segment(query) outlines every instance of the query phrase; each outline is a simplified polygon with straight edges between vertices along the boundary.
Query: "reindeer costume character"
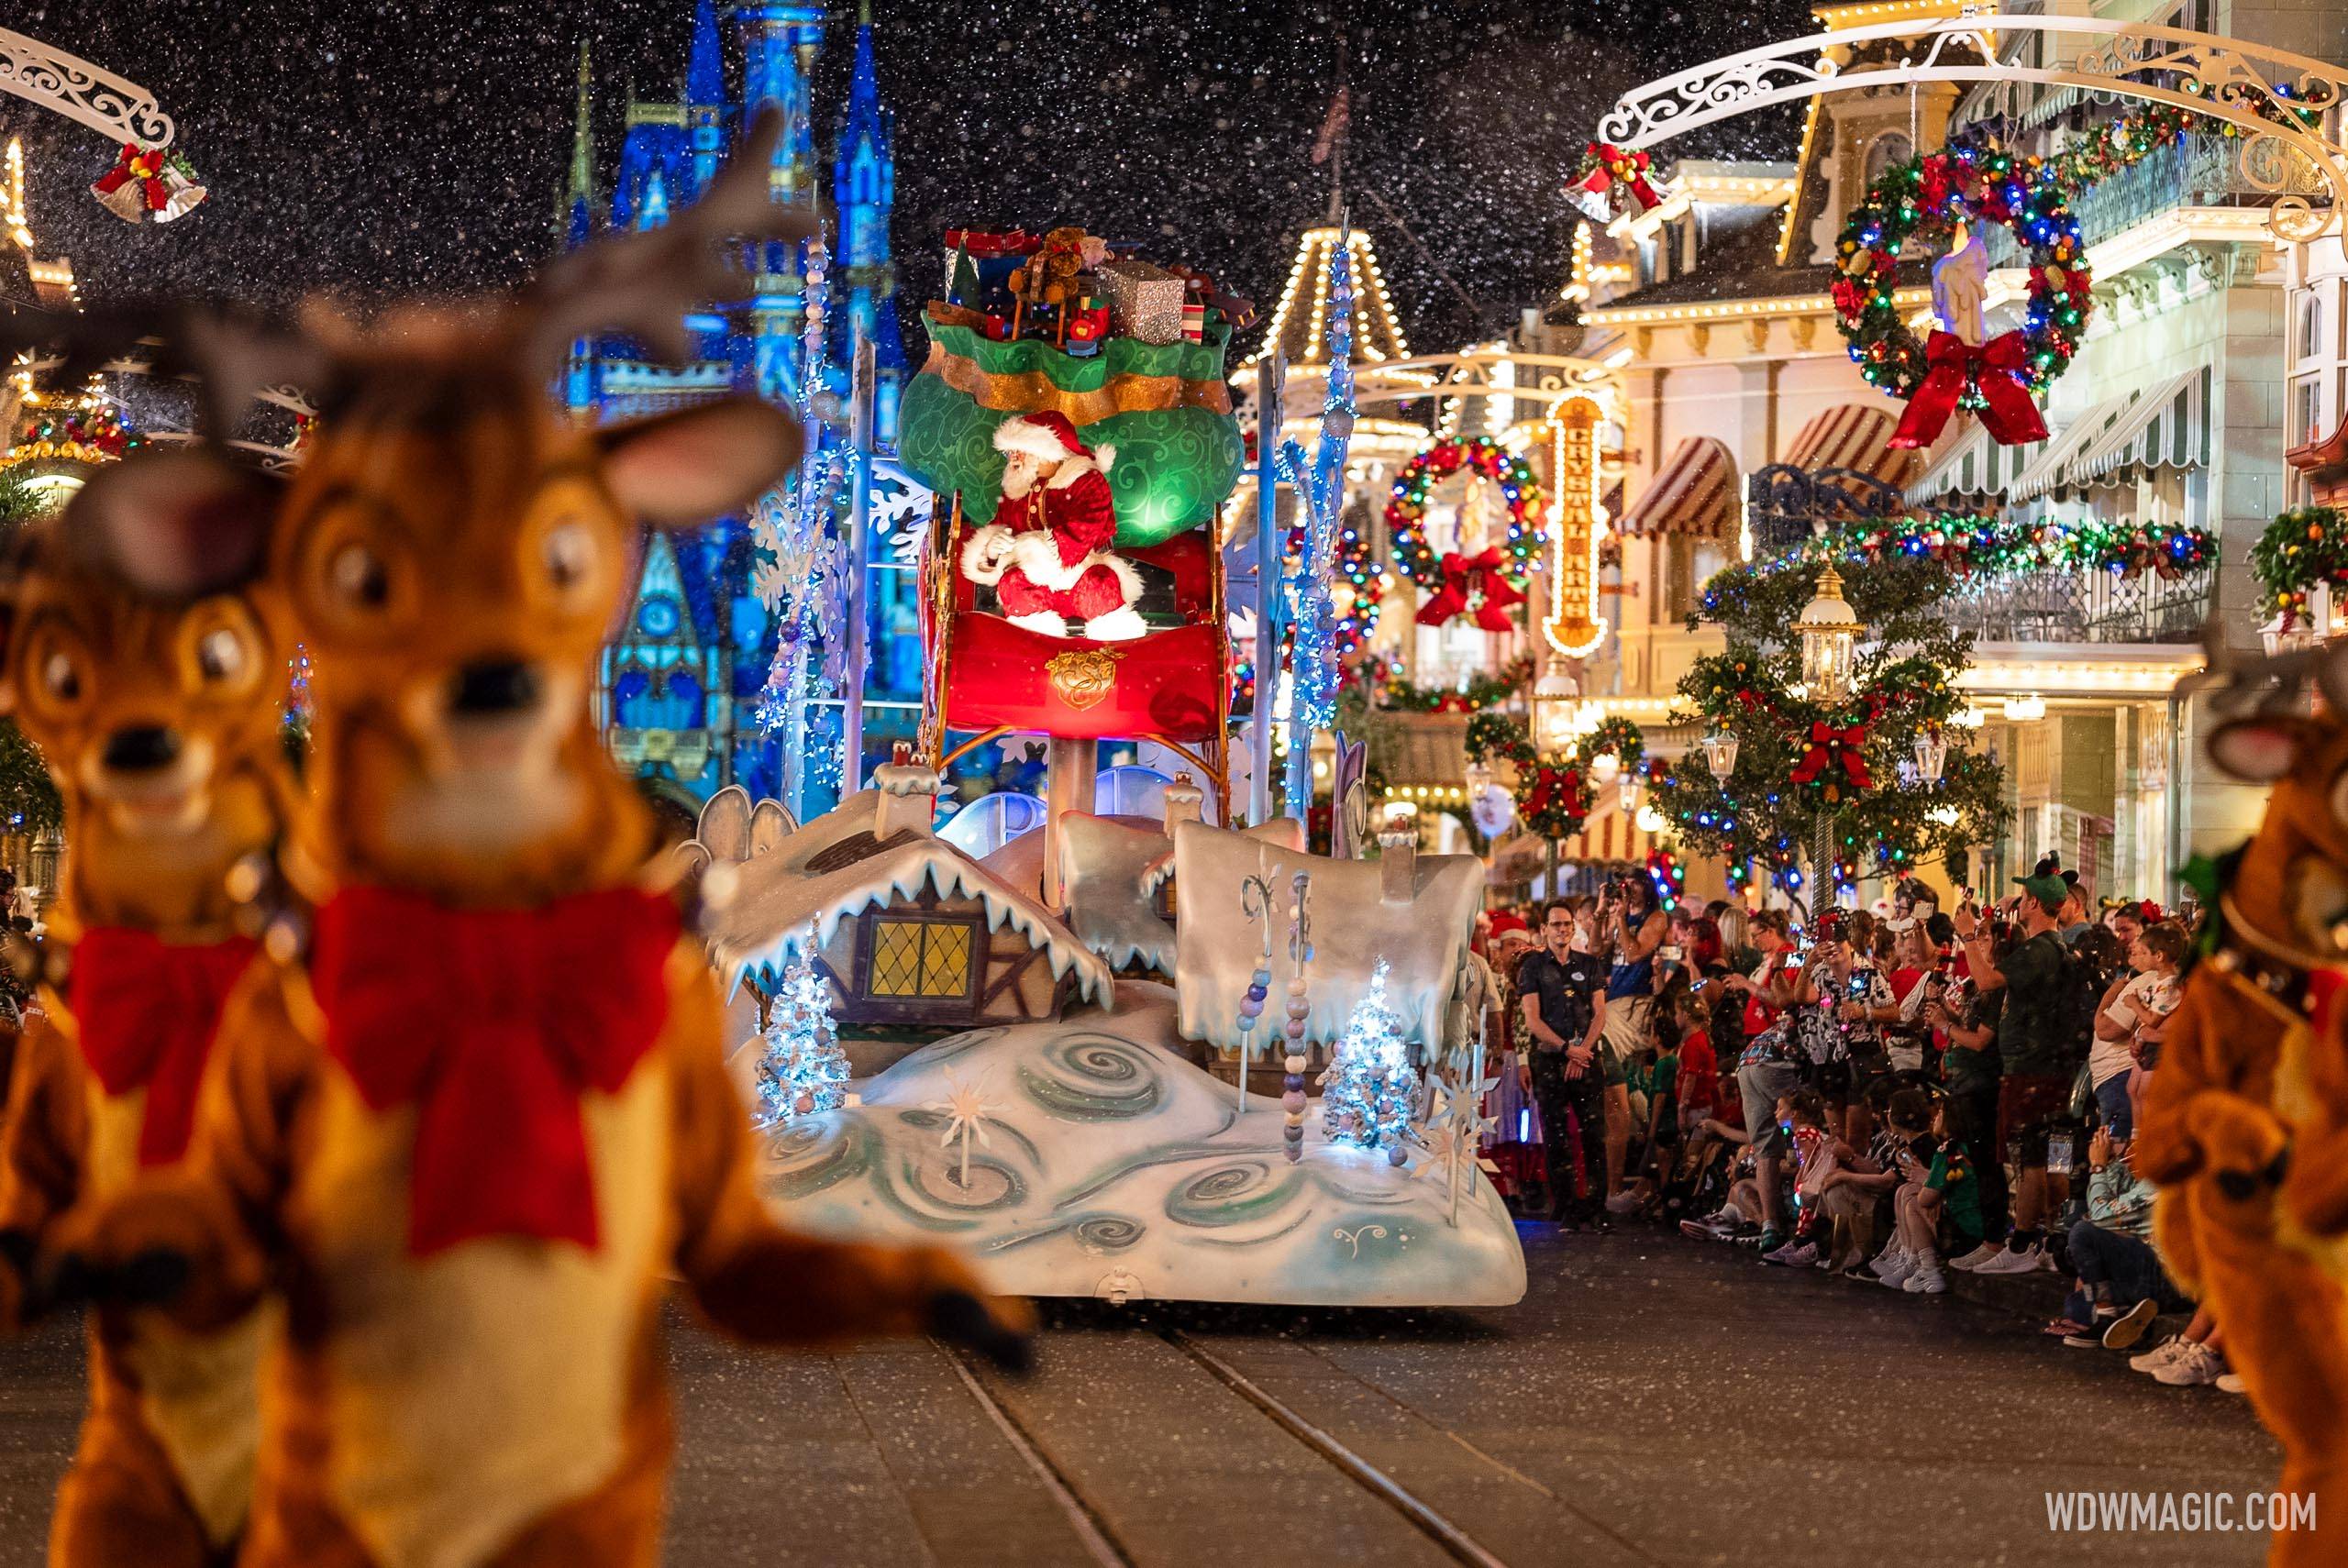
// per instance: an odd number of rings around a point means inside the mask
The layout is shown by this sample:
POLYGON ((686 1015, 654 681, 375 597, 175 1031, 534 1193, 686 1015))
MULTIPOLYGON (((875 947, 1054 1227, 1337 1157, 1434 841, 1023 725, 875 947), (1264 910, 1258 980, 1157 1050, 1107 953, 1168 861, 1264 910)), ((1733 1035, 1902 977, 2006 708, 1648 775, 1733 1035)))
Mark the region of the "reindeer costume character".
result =
POLYGON ((792 469, 802 442, 786 413, 741 398, 593 433, 559 422, 545 404, 548 369, 579 335, 616 329, 681 359, 686 310, 742 288, 720 242, 800 236, 766 192, 777 121, 766 118, 698 205, 665 227, 574 251, 519 303, 456 315, 409 315, 364 339, 275 338, 263 348, 320 400, 320 430, 289 496, 269 558, 316 662, 311 801, 294 824, 288 871, 316 892, 316 937, 305 959, 239 994, 186 1171, 143 1184, 91 1216, 63 1245, 103 1270, 139 1257, 185 1257, 193 1281, 171 1307, 193 1329, 244 1309, 269 1278, 285 1294, 288 1331, 271 1373, 246 1568, 588 1568, 656 1560, 671 1430, 659 1320, 669 1274, 722 1330, 766 1344, 939 1331, 1016 1362, 1024 1312, 987 1302, 950 1254, 816 1241, 777 1227, 753 1190, 749 1121, 724 1066, 715 981, 672 896, 646 885, 657 834, 637 790, 609 766, 587 704, 589 670, 622 593, 633 523, 681 527, 745 504, 792 469))
POLYGON ((2211 681, 2224 683, 2216 703, 2227 716, 2208 741, 2211 760, 2235 778, 2273 787, 2259 832, 2227 861, 2204 958, 2193 966, 2152 1077, 2132 1161, 2160 1189, 2154 1235, 2171 1274, 2212 1309, 2255 1408, 2286 1447, 2280 1490, 2316 1495, 2317 1529, 2276 1533, 2268 1560, 2277 1568, 2341 1562, 2348 1528, 2348 1053, 2337 988, 2348 973, 2348 653, 2319 651, 2266 661, 2237 661, 2213 646, 2211 681), (2311 717, 2297 699, 2311 676, 2325 689, 2326 712, 2311 717))
MULTIPOLYGON (((239 932, 229 885, 272 850, 291 802, 281 730, 290 644, 253 550, 206 560, 183 593, 159 597, 133 589, 107 547, 125 525, 182 533, 216 508, 258 537, 279 499, 274 483, 203 458, 139 455, 98 472, 61 515, 33 526, 4 589, 8 635, 0 695, 48 758, 63 803, 68 855, 40 978, 44 1018, 28 1032, 17 1061, 0 1138, 0 1312, 13 1328, 35 1305, 19 1268, 59 1216, 78 1201, 119 1191, 138 1170, 179 1161, 188 1144, 197 1090, 230 989, 255 960, 256 943, 239 932)), ((191 1334, 155 1313, 119 1304, 88 1318, 91 1398, 79 1445, 51 1521, 51 1563, 188 1568, 225 1561, 246 1520, 258 1432, 257 1375, 275 1313, 248 1309, 191 1334)))

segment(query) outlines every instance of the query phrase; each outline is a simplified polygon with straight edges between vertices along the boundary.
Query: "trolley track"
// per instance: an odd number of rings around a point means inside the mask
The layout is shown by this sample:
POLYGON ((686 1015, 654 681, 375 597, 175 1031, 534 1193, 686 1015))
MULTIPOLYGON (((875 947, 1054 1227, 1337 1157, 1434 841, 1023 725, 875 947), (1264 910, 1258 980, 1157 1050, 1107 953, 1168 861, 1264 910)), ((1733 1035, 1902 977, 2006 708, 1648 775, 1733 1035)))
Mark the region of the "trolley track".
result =
MULTIPOLYGON (((1153 1334, 1233 1397, 1423 1537, 1445 1556, 1469 1568, 1511 1568, 1508 1563, 1424 1496, 1179 1328, 1161 1326, 1153 1334)), ((959 1353, 947 1353, 963 1385, 1038 1477, 1094 1562, 1105 1568, 1132 1568, 1141 1558, 1120 1532, 1114 1504, 1098 1496, 1073 1456, 1055 1452, 1051 1439, 1021 1415, 991 1373, 982 1372, 959 1353)), ((1436 1430, 1496 1471, 1555 1501, 1555 1493, 1437 1424, 1436 1430)), ((1330 1364, 1342 1376, 1361 1381, 1330 1364)))

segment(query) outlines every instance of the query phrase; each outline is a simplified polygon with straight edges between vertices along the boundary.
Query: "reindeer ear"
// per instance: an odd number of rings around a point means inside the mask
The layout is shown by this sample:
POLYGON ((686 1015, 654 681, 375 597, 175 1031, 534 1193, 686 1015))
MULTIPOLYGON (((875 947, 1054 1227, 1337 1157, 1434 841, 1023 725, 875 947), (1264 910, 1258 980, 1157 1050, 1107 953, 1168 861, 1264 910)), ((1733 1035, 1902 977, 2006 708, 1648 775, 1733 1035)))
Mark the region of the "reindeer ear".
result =
POLYGON ((260 569, 270 532, 283 489, 282 482, 200 447, 139 454, 101 468, 72 500, 60 522, 71 547, 94 564, 120 575, 142 592, 186 599, 229 589, 250 580, 260 569))
POLYGON ((606 480, 624 508, 647 524, 666 528, 696 525, 746 506, 781 480, 800 460, 804 445, 797 420, 775 405, 746 398, 736 398, 618 426, 599 436, 606 480))
POLYGON ((2302 748, 2313 742, 2313 729, 2309 721, 2293 716, 2258 715, 2224 723, 2212 732, 2206 744, 2207 753, 2219 768, 2235 778, 2258 783, 2273 782, 2289 771, 2302 748))

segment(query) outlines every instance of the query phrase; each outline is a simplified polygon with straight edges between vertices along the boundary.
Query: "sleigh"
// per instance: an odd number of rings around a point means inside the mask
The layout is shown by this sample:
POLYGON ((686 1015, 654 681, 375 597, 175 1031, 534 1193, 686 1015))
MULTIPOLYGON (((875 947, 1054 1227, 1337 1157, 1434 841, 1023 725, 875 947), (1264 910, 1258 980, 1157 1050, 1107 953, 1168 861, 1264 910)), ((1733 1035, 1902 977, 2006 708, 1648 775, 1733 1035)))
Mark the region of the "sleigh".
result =
POLYGON ((1013 624, 1002 615, 992 590, 951 569, 968 528, 958 499, 928 553, 924 634, 930 709, 925 727, 931 755, 952 756, 1009 733, 1036 733, 1069 739, 1130 738, 1162 743, 1190 757, 1221 786, 1229 679, 1222 575, 1209 529, 1192 529, 1154 545, 1123 549, 1143 580, 1137 609, 1152 629, 1142 637, 1115 641, 1052 636, 1013 624), (949 734, 969 735, 976 735, 947 750, 949 734))

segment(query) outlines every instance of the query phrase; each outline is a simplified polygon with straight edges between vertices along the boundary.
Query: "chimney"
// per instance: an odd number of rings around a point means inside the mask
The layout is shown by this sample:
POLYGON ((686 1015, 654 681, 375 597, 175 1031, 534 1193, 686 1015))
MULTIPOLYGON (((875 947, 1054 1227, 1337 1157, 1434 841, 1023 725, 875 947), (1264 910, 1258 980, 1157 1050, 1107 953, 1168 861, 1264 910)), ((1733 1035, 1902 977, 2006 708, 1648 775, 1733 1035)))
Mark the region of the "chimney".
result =
POLYGON ((873 781, 879 799, 873 831, 876 837, 885 842, 901 829, 911 828, 924 834, 931 834, 941 781, 936 770, 914 757, 908 742, 896 742, 892 761, 874 769, 873 781))
POLYGON ((1187 772, 1180 772, 1162 792, 1163 812, 1166 834, 1170 839, 1179 822, 1202 822, 1203 795, 1187 772))
POLYGON ((1415 863, 1418 834, 1409 817, 1398 816, 1390 819, 1378 839, 1380 849, 1381 901, 1390 905, 1408 905, 1415 896, 1415 863))

